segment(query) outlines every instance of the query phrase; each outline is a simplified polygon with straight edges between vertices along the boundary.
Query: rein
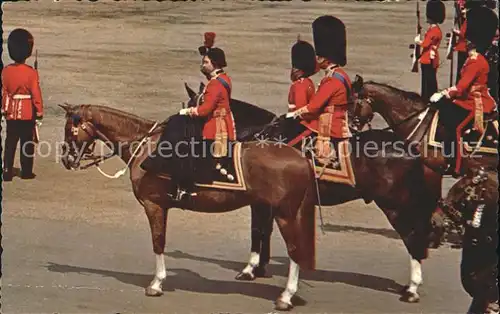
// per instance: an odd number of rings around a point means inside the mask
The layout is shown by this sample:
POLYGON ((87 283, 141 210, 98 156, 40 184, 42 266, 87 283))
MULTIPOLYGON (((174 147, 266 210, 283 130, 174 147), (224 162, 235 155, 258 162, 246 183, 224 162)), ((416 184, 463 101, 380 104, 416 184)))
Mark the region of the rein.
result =
POLYGON ((104 176, 111 179, 115 179, 118 178, 124 174, 125 174, 130 164, 135 157, 138 151, 142 146, 146 140, 150 138, 152 134, 152 131, 157 127, 158 123, 159 122, 155 122, 155 123, 149 131, 142 137, 141 141, 134 151, 126 165, 126 166, 119 170, 113 175, 109 175, 102 171, 100 167, 99 166, 99 162, 96 163, 96 166, 99 172, 104 176))
MULTIPOLYGON (((168 120, 160 123, 156 122, 154 124, 146 134, 135 140, 141 140, 141 141, 132 154, 125 167, 119 170, 113 175, 109 175, 102 170, 99 165, 106 160, 114 156, 116 152, 102 156, 93 156, 93 149, 95 146, 95 141, 84 151, 79 153, 74 163, 79 163, 80 161, 93 159, 93 161, 85 165, 79 167, 80 171, 96 165, 99 172, 104 176, 111 179, 115 179, 120 177, 125 174, 133 159, 136 157, 137 153, 147 139, 148 139, 155 133, 154 131, 160 126, 164 125, 168 120)), ((72 129, 73 135, 77 136, 79 129, 82 129, 89 137, 101 140, 105 143, 109 143, 111 142, 107 136, 96 128, 90 121, 83 121, 80 126, 73 126, 72 129), (95 135, 90 133, 89 129, 92 129, 95 135)))
POLYGON ((419 115, 425 111, 429 109, 429 107, 426 107, 422 109, 417 111, 401 121, 397 123, 391 127, 389 126, 381 130, 386 131, 395 128, 396 128, 409 121, 415 117, 419 115))
MULTIPOLYGON (((386 131, 397 128, 398 127, 409 121, 415 117, 419 115, 425 111, 429 109, 430 106, 429 106, 424 107, 424 108, 413 113, 412 114, 401 121, 397 123, 396 123, 392 126, 388 126, 380 130, 385 131, 386 131)), ((366 99, 367 102, 371 108, 371 109, 373 113, 373 108, 371 104, 372 102, 372 100, 370 99, 366 99)), ((370 126, 371 119, 366 123, 370 126)))

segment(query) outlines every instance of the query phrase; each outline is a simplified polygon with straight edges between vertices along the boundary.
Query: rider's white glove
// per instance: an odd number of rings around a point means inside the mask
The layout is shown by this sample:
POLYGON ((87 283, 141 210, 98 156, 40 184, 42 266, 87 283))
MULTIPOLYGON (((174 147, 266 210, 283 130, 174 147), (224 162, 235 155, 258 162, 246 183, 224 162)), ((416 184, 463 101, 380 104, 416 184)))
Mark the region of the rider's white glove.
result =
POLYGON ((301 117, 301 115, 308 112, 307 107, 303 107, 299 109, 292 112, 290 112, 286 114, 286 118, 291 118, 295 119, 296 118, 301 117))
POLYGON ((437 102, 444 96, 442 93, 438 92, 434 93, 430 98, 430 102, 436 103, 437 102))
POLYGON ((190 113, 190 108, 184 108, 179 111, 179 115, 189 115, 190 113))
POLYGON ((415 43, 419 43, 421 40, 421 36, 420 35, 416 35, 416 37, 414 39, 415 43))

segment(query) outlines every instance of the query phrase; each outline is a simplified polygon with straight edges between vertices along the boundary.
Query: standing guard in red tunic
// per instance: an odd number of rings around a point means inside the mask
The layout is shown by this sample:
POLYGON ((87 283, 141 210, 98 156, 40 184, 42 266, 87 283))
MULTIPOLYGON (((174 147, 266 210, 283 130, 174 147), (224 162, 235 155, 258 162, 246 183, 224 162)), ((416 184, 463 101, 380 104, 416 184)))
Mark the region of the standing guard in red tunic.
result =
POLYGON ((457 53, 457 69, 456 84, 460 79, 460 72, 468 56, 466 43, 465 32, 467 27, 466 12, 467 9, 463 0, 457 3, 459 7, 460 12, 462 16, 461 20, 463 21, 459 29, 454 29, 453 32, 457 35, 457 40, 454 49, 457 53))
POLYGON ((26 179, 32 179, 36 177, 33 171, 34 149, 34 133, 36 121, 43 119, 43 105, 38 73, 34 68, 24 63, 32 54, 34 39, 31 33, 27 30, 18 28, 12 31, 8 38, 8 48, 9 56, 14 62, 5 67, 2 72, 2 116, 6 117, 7 125, 4 159, 3 181, 11 181, 13 177, 13 165, 17 144, 20 140, 20 150, 21 178, 26 179))
POLYGON ((426 7, 426 13, 427 21, 430 25, 422 41, 419 34, 415 38, 416 44, 421 45, 422 51, 419 61, 421 64, 422 75, 421 86, 421 97, 427 99, 438 90, 437 77, 437 72, 440 62, 438 49, 442 39, 442 32, 438 24, 442 24, 445 19, 445 6, 443 2, 439 0, 429 0, 426 7))
POLYGON ((461 71, 461 78, 457 85, 432 95, 429 101, 437 103, 440 118, 447 130, 447 136, 443 144, 444 153, 447 158, 448 167, 445 173, 455 176, 461 176, 461 163, 462 153, 461 136, 463 128, 474 119, 474 129, 480 133, 484 132, 483 113, 492 113, 496 108, 496 104, 488 90, 488 74, 491 70, 483 54, 490 45, 498 27, 498 18, 494 12, 484 6, 471 9, 467 13, 467 26, 466 33, 468 57, 461 71), (452 151, 455 146, 455 152, 452 151))
POLYGON ((346 29, 344 23, 338 18, 331 16, 321 16, 312 23, 315 50, 319 67, 325 71, 325 75, 320 84, 316 93, 307 105, 287 115, 291 117, 303 117, 302 124, 317 134, 316 145, 316 155, 321 159, 326 162, 335 158, 335 152, 331 144, 332 137, 336 148, 341 141, 346 140, 352 136, 349 129, 348 118, 348 106, 351 102, 351 80, 342 67, 347 64, 346 51, 346 29))
POLYGON ((288 112, 291 112, 300 109, 308 104, 315 92, 315 87, 313 82, 309 77, 313 75, 318 71, 317 66, 314 48, 308 42, 298 39, 291 49, 291 59, 292 67, 290 76, 292 83, 289 90, 288 99, 288 112))

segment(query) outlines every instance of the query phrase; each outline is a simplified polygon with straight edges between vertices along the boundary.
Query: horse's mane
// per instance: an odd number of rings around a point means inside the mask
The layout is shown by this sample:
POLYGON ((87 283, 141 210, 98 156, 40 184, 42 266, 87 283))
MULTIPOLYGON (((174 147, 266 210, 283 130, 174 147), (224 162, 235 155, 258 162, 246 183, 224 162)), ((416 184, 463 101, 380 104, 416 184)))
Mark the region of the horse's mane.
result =
POLYGON ((236 119, 242 121, 243 119, 254 125, 257 124, 262 125, 268 123, 273 120, 276 116, 275 114, 263 108, 249 103, 244 101, 232 98, 230 104, 232 112, 236 119))
POLYGON ((99 125, 115 125, 121 129, 125 129, 133 133, 140 133, 148 131, 154 123, 155 121, 143 118, 135 114, 123 111, 118 109, 103 105, 99 105, 81 104, 73 107, 73 113, 85 114, 89 111, 92 116, 92 120, 99 125))
POLYGON ((426 103, 423 99, 418 93, 409 91, 406 91, 390 85, 383 83, 372 81, 368 81, 363 85, 367 85, 367 84, 371 85, 388 90, 392 94, 394 94, 399 98, 404 101, 421 104, 422 108, 426 105, 426 103))

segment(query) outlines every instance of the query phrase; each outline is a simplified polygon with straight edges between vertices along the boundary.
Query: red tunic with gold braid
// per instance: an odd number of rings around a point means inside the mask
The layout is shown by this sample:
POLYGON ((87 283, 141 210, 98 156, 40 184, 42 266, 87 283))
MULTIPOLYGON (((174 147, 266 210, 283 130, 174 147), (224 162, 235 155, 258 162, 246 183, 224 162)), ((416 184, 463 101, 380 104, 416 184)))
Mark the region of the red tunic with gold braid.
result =
POLYGON ((28 65, 24 64, 13 63, 4 68, 2 72, 2 106, 1 108, 2 114, 5 114, 7 120, 33 120, 36 118, 33 115, 35 111, 36 117, 43 117, 43 105, 38 73, 35 69, 28 65))
POLYGON ((194 109, 194 116, 208 117, 203 129, 203 138, 215 141, 217 132, 227 133, 228 139, 234 141, 236 138, 235 126, 233 116, 229 106, 230 102, 230 94, 222 82, 217 79, 218 77, 227 83, 230 91, 232 87, 231 78, 225 73, 221 71, 217 74, 213 75, 207 85, 203 94, 203 103, 194 109), (225 123, 225 125, 221 125, 221 118, 225 123))
POLYGON ((349 129, 348 122, 348 109, 349 93, 342 81, 332 75, 336 73, 342 76, 351 90, 351 81, 346 72, 342 68, 332 66, 327 69, 325 77, 321 81, 318 90, 304 110, 314 115, 315 118, 308 120, 302 120, 301 123, 318 134, 325 133, 319 129, 320 125, 320 120, 325 112, 330 114, 323 116, 329 120, 321 125, 329 124, 329 135, 334 138, 347 138, 352 136, 349 129))
POLYGON ((438 49, 440 45, 442 38, 442 31, 438 25, 433 24, 429 28, 425 34, 424 38, 421 44, 422 51, 421 56, 419 60, 421 64, 432 64, 433 68, 438 68, 440 59, 438 49))
POLYGON ((291 112, 301 108, 307 105, 315 93, 315 89, 313 81, 309 78, 301 78, 294 81, 291 85, 289 90, 288 99, 288 112, 291 112))
POLYGON ((488 74, 490 70, 488 62, 485 57, 478 53, 476 56, 469 56, 461 70, 461 78, 456 86, 453 86, 444 90, 443 92, 448 98, 452 98, 454 103, 461 107, 470 111, 474 111, 478 114, 483 112, 490 113, 495 109, 496 105, 495 101, 488 91, 488 74))

